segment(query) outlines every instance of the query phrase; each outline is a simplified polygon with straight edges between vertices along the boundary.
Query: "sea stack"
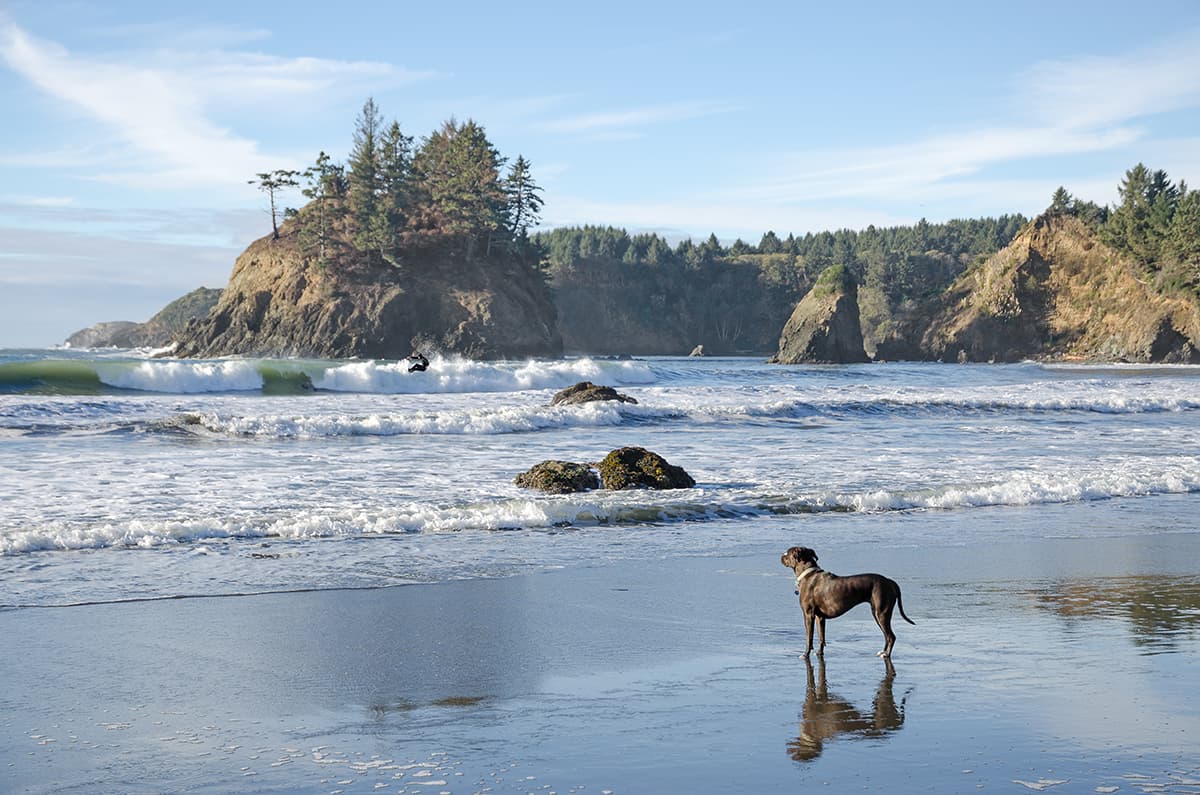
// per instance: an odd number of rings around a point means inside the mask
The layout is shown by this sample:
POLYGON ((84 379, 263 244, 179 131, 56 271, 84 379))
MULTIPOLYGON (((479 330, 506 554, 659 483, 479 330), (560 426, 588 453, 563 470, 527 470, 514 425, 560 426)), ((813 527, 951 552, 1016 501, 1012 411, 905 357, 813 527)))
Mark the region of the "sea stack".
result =
POLYGON ((870 362, 864 348, 857 297, 857 284, 848 268, 836 264, 822 272, 807 295, 799 302, 783 329, 780 339, 778 352, 769 362, 778 364, 829 363, 837 364, 870 362))

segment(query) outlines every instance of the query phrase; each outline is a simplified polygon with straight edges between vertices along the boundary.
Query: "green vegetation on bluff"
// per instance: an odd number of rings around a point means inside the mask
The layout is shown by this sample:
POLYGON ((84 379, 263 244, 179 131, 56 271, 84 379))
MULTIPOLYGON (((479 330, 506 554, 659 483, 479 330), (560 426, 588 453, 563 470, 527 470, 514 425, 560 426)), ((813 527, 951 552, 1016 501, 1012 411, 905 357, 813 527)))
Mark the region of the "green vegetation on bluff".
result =
POLYGON ((542 206, 541 189, 533 179, 529 162, 521 155, 510 163, 487 138, 484 128, 471 119, 462 123, 452 118, 418 142, 395 121, 385 122, 373 100, 366 101, 354 125, 353 146, 346 163, 336 163, 323 151, 305 171, 281 170, 259 174, 252 182, 268 195, 274 239, 281 235, 276 222, 278 192, 299 186, 308 202, 301 210, 285 209, 283 215, 298 225, 302 255, 319 266, 390 264, 398 267, 432 253, 474 258, 513 258, 536 271, 538 251, 529 241, 528 230, 538 223, 542 206))
POLYGON ((1167 290, 1200 291, 1200 191, 1189 189, 1183 180, 1173 184, 1164 170, 1149 170, 1142 162, 1127 171, 1118 189, 1120 202, 1112 209, 1074 198, 1063 186, 1055 192, 1049 210, 1077 216, 1097 233, 1102 240, 1127 255, 1144 268, 1160 287, 1167 290))
POLYGON ((648 354, 685 352, 700 343, 711 353, 774 352, 783 323, 820 274, 833 264, 845 267, 860 284, 859 295, 864 335, 873 351, 874 341, 890 335, 897 316, 919 312, 967 269, 1007 245, 1028 220, 1018 214, 994 219, 954 220, 940 225, 922 221, 914 226, 826 232, 782 239, 768 231, 755 246, 739 240, 726 248, 713 234, 699 245, 687 239, 673 247, 655 234, 631 235, 621 228, 588 226, 537 233, 533 239, 545 252, 548 273, 555 291, 565 349, 569 351, 648 354))

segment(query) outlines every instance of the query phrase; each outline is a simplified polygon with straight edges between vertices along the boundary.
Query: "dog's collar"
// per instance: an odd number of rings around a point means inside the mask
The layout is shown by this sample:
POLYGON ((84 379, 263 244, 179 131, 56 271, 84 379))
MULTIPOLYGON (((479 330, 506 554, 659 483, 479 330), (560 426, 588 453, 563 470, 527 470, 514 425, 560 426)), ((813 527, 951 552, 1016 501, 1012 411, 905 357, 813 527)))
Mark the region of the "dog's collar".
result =
POLYGON ((799 587, 802 580, 807 576, 811 574, 823 570, 817 566, 813 566, 806 569, 798 575, 796 577, 796 586, 799 587))

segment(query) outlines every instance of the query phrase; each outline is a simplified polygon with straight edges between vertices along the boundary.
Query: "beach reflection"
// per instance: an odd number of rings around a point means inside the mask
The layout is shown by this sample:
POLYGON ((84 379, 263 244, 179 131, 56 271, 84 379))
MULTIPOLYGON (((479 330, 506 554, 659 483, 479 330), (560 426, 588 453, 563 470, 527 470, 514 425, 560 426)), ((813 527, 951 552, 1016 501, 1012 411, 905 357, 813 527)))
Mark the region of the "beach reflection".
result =
POLYGON ((1031 594, 1036 605, 1067 619, 1109 619, 1119 616, 1127 621, 1132 632, 1132 642, 1148 653, 1178 651, 1181 643, 1200 635, 1200 581, 1193 577, 1142 576, 1119 578, 1087 578, 1059 580, 1034 589, 1031 594))
POLYGON ((883 737, 900 729, 904 722, 904 698, 898 705, 893 694, 893 684, 896 673, 891 660, 885 660, 886 669, 869 711, 864 711, 828 690, 825 661, 820 658, 816 675, 811 661, 807 659, 807 681, 806 696, 802 712, 799 736, 787 743, 788 755, 797 762, 810 762, 822 753, 825 742, 845 735, 852 738, 883 737))

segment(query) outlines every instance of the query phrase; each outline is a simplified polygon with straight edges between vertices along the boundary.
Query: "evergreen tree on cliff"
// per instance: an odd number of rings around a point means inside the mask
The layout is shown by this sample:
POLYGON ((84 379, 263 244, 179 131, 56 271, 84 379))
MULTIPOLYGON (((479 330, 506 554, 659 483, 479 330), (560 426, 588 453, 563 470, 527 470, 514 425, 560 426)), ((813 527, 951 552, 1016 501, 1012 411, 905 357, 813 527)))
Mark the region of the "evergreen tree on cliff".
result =
POLYGON ((413 159, 413 178, 416 195, 417 230, 436 232, 464 245, 467 257, 474 257, 482 244, 485 253, 490 253, 491 244, 503 230, 506 214, 507 197, 499 175, 504 160, 488 139, 482 126, 470 120, 461 124, 452 118, 427 138, 413 159))
POLYGON ((392 259, 399 246, 401 234, 407 223, 410 201, 410 176, 412 156, 412 137, 403 134, 399 124, 394 120, 382 135, 379 156, 379 171, 378 175, 379 193, 376 211, 379 217, 376 222, 383 235, 382 244, 385 258, 392 259))
POLYGON ((530 164, 524 157, 519 155, 509 171, 506 182, 508 224, 517 243, 527 240, 529 228, 537 225, 540 219, 540 213, 544 200, 540 197, 541 189, 534 181, 530 169, 530 164))
POLYGON ((381 252, 386 246, 387 233, 380 210, 381 144, 380 139, 382 123, 378 108, 371 98, 364 105, 356 122, 352 148, 349 158, 349 189, 348 194, 353 246, 362 251, 381 252))
POLYGON ((335 230, 340 220, 344 217, 347 186, 344 167, 333 163, 328 155, 323 151, 318 154, 315 164, 302 172, 307 182, 302 194, 310 201, 310 213, 301 223, 300 232, 301 246, 307 256, 313 257, 321 268, 328 266, 332 260, 334 250, 338 241, 335 230))

